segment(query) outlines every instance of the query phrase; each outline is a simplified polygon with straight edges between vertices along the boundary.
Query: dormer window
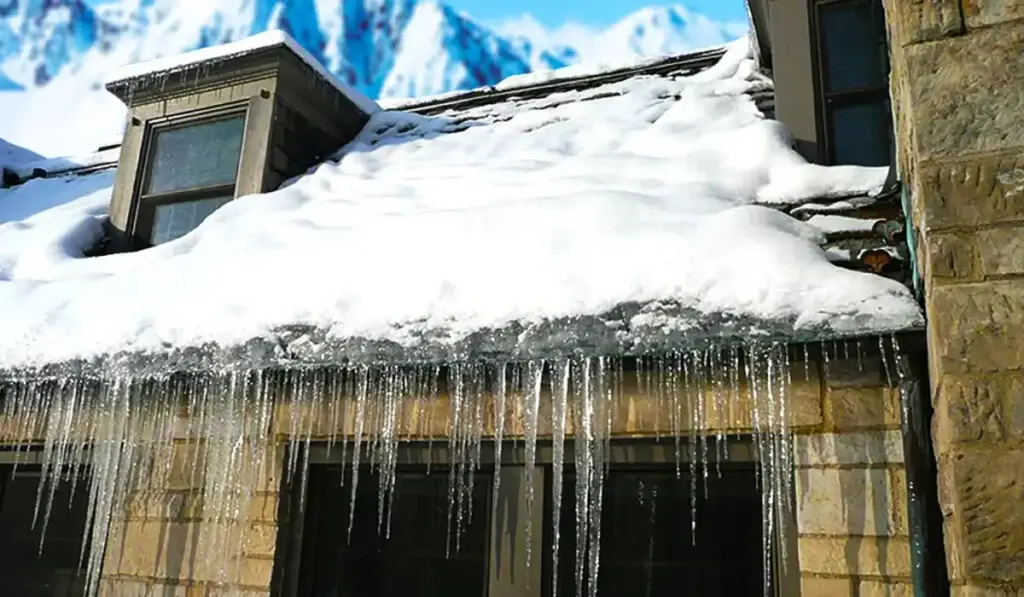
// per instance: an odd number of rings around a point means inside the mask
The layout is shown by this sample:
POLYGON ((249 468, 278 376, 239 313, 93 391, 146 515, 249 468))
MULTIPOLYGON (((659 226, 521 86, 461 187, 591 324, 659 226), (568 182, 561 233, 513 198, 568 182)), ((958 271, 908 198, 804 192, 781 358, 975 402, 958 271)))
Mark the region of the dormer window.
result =
POLYGON ((823 0, 815 3, 815 15, 823 129, 826 155, 829 163, 871 166, 890 165, 892 148, 892 127, 888 85, 889 66, 883 5, 879 0, 823 0))
POLYGON ((833 165, 886 166, 891 164, 894 151, 892 118, 889 97, 889 61, 883 0, 747 0, 756 33, 762 66, 770 67, 775 86, 775 116, 792 132, 795 148, 811 162, 833 165))
POLYGON ((302 173, 355 137, 378 106, 331 75, 292 39, 279 31, 270 31, 234 43, 127 67, 106 86, 129 107, 129 123, 123 140, 110 213, 113 250, 132 250, 170 242, 192 232, 217 209, 237 197, 275 190, 284 180, 302 173))
POLYGON ((245 112, 236 113, 207 120, 153 127, 148 142, 144 181, 140 195, 138 213, 135 227, 137 236, 154 245, 176 239, 191 231, 217 209, 235 197, 245 126, 245 112))

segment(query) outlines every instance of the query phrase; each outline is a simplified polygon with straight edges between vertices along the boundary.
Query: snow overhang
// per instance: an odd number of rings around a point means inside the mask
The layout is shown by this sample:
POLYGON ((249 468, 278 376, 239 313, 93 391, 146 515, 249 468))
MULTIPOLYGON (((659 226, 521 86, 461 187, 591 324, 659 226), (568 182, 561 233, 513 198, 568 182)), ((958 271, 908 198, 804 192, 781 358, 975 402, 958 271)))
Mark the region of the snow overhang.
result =
POLYGON ((252 75, 252 71, 283 55, 295 58, 307 68, 310 85, 324 85, 338 93, 364 114, 371 115, 380 109, 377 103, 329 72, 310 54, 284 31, 271 30, 234 42, 129 65, 116 70, 107 77, 106 88, 130 106, 139 98, 155 94, 189 93, 208 85, 216 85, 225 80, 242 79, 252 75))

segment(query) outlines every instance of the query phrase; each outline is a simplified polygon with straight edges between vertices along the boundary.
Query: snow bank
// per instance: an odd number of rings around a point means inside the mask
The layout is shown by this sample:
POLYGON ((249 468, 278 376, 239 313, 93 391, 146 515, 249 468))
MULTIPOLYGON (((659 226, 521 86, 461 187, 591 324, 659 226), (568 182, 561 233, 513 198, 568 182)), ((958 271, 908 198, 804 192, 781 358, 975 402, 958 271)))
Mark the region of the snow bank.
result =
POLYGON ((283 30, 269 30, 234 42, 200 49, 176 55, 168 56, 126 66, 116 69, 107 76, 107 85, 119 82, 145 77, 150 75, 177 72, 206 63, 225 60, 284 45, 297 55, 325 80, 350 99, 360 109, 371 115, 379 109, 375 102, 325 69, 323 65, 283 30))
POLYGON ((532 330, 589 317, 594 332, 621 341, 624 328, 681 340, 713 321, 731 324, 717 333, 833 336, 890 332, 922 325, 922 315, 907 289, 891 280, 833 267, 819 247, 824 233, 761 203, 798 203, 821 195, 878 191, 886 170, 809 166, 790 150, 781 127, 763 119, 745 92, 765 83, 754 74, 746 45, 735 45, 715 69, 687 79, 640 78, 587 91, 566 93, 526 102, 478 107, 448 119, 380 111, 339 157, 271 194, 241 198, 219 210, 194 232, 176 241, 137 253, 87 259, 76 258, 96 237, 96 222, 109 195, 110 173, 35 182, 0 193, 8 222, 0 230, 0 367, 29 366, 120 352, 155 353, 211 344, 230 348, 260 337, 272 343, 290 329, 316 330, 317 342, 380 341, 410 351, 420 344, 455 346, 485 330, 516 330, 505 340, 520 347, 532 330))

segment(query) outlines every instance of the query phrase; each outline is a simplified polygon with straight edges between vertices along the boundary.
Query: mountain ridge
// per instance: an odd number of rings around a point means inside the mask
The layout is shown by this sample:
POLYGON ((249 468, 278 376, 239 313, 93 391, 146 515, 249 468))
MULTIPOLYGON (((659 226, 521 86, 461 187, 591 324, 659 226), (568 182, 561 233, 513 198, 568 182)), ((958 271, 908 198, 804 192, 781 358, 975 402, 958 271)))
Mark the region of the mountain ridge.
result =
POLYGON ((0 118, 0 137, 45 154, 83 152, 117 138, 123 125, 123 108, 101 88, 109 72, 124 65, 236 40, 272 28, 286 31, 330 71, 372 98, 387 99, 419 97, 494 85, 511 76, 581 64, 615 63, 723 44, 744 34, 746 24, 715 22, 679 4, 649 7, 632 13, 605 30, 577 26, 576 36, 565 36, 563 30, 548 30, 535 23, 530 31, 479 21, 439 0, 114 0, 94 5, 85 0, 0 0, 0 114, 14 114, 15 118, 0 118), (80 142, 65 139, 71 120, 82 135, 80 142))

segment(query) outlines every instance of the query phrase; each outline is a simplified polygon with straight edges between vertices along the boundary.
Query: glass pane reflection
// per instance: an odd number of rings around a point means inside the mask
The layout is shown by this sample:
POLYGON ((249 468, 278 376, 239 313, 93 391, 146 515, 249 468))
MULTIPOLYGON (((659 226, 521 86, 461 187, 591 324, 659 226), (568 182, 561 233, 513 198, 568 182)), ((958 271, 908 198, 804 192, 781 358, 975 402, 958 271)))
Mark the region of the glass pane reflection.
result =
POLYGON ((179 238, 196 228, 210 215, 219 208, 231 200, 231 196, 159 205, 155 209, 153 227, 150 241, 154 246, 179 238))
POLYGON ((235 117, 159 131, 154 136, 150 158, 150 175, 145 188, 145 193, 150 194, 234 183, 238 169, 245 119, 244 114, 235 117))

